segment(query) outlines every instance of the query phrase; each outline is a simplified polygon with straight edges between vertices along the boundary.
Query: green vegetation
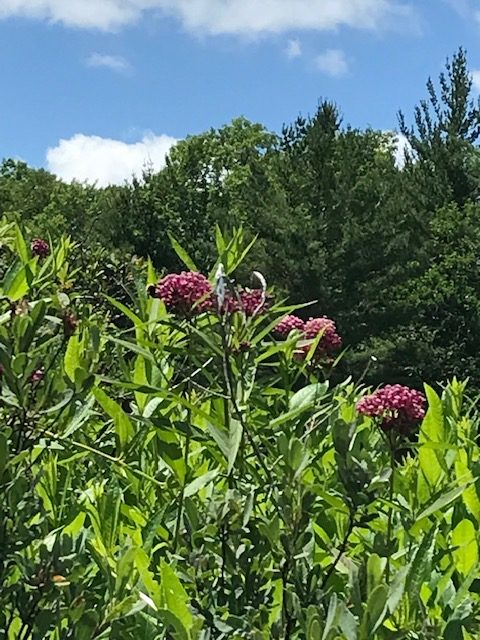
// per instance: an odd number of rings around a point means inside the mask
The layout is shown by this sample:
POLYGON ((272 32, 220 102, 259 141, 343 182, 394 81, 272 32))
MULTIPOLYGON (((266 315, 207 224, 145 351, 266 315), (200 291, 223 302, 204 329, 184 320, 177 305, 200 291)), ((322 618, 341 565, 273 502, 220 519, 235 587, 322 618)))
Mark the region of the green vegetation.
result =
POLYGON ((342 127, 337 107, 324 101, 311 119, 300 118, 278 136, 242 119, 177 144, 160 173, 149 172, 125 186, 104 188, 61 182, 47 172, 6 159, 0 169, 0 629, 0 640, 271 640, 471 640, 480 637, 480 459, 478 393, 480 386, 479 165, 480 106, 471 100, 471 82, 461 49, 415 111, 412 129, 400 113, 400 130, 411 145, 403 166, 396 165, 393 134, 342 127))
MULTIPOLYGON (((37 238, 29 245, 17 224, 5 221, 1 228, 3 255, 0 316, 1 413, 0 457, 0 637, 10 640, 47 639, 287 639, 309 640, 474 639, 480 634, 479 552, 480 497, 478 493, 478 413, 465 396, 465 385, 454 380, 439 396, 427 385, 426 395, 402 386, 384 387, 372 395, 349 379, 334 383, 341 341, 333 322, 322 317, 305 323, 263 286, 251 291, 230 279, 249 254, 242 231, 226 237, 216 228, 218 259, 209 279, 193 271, 157 279, 151 263, 133 265, 123 283, 131 298, 128 305, 108 296, 100 307, 82 286, 86 279, 71 241, 63 240, 52 247, 37 238)), ((192 269, 194 260, 174 241, 175 253, 192 269)))
POLYGON ((475 357, 479 349, 479 300, 477 271, 480 161, 476 144, 480 131, 479 104, 471 99, 472 87, 464 52, 460 49, 441 76, 438 91, 429 79, 428 97, 415 108, 413 128, 403 114, 399 115, 400 130, 411 146, 404 167, 395 164, 395 140, 391 134, 343 127, 336 106, 323 101, 312 118, 299 118, 278 136, 241 118, 222 128, 187 138, 172 149, 165 168, 158 173, 147 171, 132 183, 103 189, 78 184, 66 185, 47 172, 6 160, 0 170, 0 211, 12 213, 36 235, 66 235, 113 266, 127 262, 129 254, 151 259, 159 271, 179 270, 180 265, 168 239, 171 233, 190 250, 199 267, 208 270, 215 260, 213 229, 216 223, 225 231, 240 226, 257 242, 242 275, 256 268, 294 301, 317 300, 316 312, 334 316, 350 347, 349 366, 359 375, 373 354, 377 359, 367 375, 371 382, 436 383, 453 375, 468 376, 477 389, 480 385, 480 371, 475 357))

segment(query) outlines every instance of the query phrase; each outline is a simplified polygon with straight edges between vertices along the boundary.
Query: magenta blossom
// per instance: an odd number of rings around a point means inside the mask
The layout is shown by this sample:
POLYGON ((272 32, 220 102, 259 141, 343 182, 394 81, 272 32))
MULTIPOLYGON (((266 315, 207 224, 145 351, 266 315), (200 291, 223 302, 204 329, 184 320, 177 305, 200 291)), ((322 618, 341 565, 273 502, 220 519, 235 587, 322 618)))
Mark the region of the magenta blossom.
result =
POLYGON ((202 274, 195 272, 182 272, 179 274, 169 274, 162 278, 155 287, 154 296, 162 300, 165 304, 168 311, 180 316, 190 316, 198 314, 211 309, 212 305, 212 287, 208 279, 202 274))
POLYGON ((221 302, 215 292, 212 295, 212 307, 221 315, 232 314, 240 310, 240 301, 235 295, 228 291, 221 302))
POLYGON ((240 304, 240 309, 244 312, 247 317, 252 317, 261 313, 265 313, 269 307, 270 301, 269 297, 265 295, 262 289, 244 289, 239 292, 240 304))
POLYGON ((50 253, 50 248, 48 243, 44 239, 34 238, 31 243, 31 250, 33 255, 37 256, 42 259, 46 258, 50 253))
POLYGON ((381 418, 380 426, 385 431, 393 430, 403 434, 407 434, 425 417, 425 397, 420 391, 397 384, 384 386, 373 393, 361 399, 357 404, 357 409, 360 414, 374 418, 381 418))
POLYGON ((296 316, 292 315, 287 315, 281 319, 275 327, 273 331, 276 336, 283 339, 287 338, 291 331, 295 330, 302 331, 305 325, 304 321, 300 318, 296 316))
POLYGON ((41 382, 43 380, 45 373, 43 369, 38 369, 33 372, 30 377, 29 380, 33 384, 41 382))
POLYGON ((313 341, 321 334, 313 359, 317 360, 326 358, 331 360, 331 355, 337 351, 341 347, 342 343, 341 337, 337 334, 336 326, 334 321, 324 316, 319 318, 311 318, 305 323, 303 333, 305 338, 308 342, 301 345, 297 351, 297 359, 304 359, 309 352, 313 341))

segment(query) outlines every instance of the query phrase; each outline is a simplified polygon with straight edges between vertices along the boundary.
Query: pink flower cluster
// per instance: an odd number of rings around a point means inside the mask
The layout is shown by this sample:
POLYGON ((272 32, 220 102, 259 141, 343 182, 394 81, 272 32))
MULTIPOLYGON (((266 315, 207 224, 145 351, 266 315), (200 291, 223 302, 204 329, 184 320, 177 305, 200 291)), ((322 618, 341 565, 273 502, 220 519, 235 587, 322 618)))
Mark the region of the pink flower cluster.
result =
POLYGON ((312 340, 316 339, 319 334, 322 334, 319 346, 327 352, 332 352, 341 347, 342 341, 336 330, 335 322, 325 316, 318 318, 311 318, 305 323, 304 334, 306 338, 312 340))
POLYGON ((48 243, 44 239, 34 238, 31 243, 31 250, 34 255, 39 257, 43 259, 47 257, 50 253, 50 248, 48 243))
POLYGON ((296 330, 303 331, 305 324, 303 320, 296 316, 292 315, 288 315, 281 319, 274 329, 274 334, 278 337, 283 339, 287 338, 291 331, 296 330))
POLYGON ((380 426, 385 431, 394 430, 403 434, 407 434, 425 417, 425 397, 420 391, 397 384, 395 385, 387 385, 379 389, 372 394, 364 397, 357 404, 357 409, 360 414, 375 418, 381 418, 380 426))
POLYGON ((240 310, 244 312, 247 317, 252 317, 261 313, 264 313, 268 308, 270 300, 264 296, 262 289, 244 289, 239 292, 240 302, 240 310))
POLYGON ((200 273, 190 271, 177 274, 169 274, 162 278, 155 287, 154 296, 162 300, 165 304, 167 310, 181 316, 189 316, 198 314, 211 308, 212 303, 211 299, 212 287, 208 279, 200 273))
POLYGON ((334 321, 326 317, 312 318, 305 322, 296 316, 292 315, 287 315, 277 324, 274 330, 275 335, 280 338, 286 338, 292 330, 297 330, 301 332, 303 339, 302 343, 298 347, 296 353, 297 358, 301 360, 305 359, 310 350, 313 341, 321 334, 321 337, 317 346, 314 359, 318 360, 325 357, 329 357, 341 347, 342 343, 342 338, 338 335, 334 321))
POLYGON ((212 306, 222 314, 229 313, 242 312, 248 317, 265 313, 269 306, 270 300, 268 296, 264 298, 262 289, 240 289, 235 296, 229 292, 225 297, 221 308, 218 307, 218 302, 214 294, 212 298, 212 306))
POLYGON ((177 274, 169 274, 162 278, 157 284, 149 289, 151 295, 162 300, 168 310, 177 315, 185 317, 199 314, 208 311, 216 311, 222 314, 243 311, 248 318, 256 314, 265 312, 268 307, 270 300, 264 298, 263 291, 259 289, 241 289, 236 296, 228 291, 220 309, 216 295, 209 280, 202 274, 190 271, 177 274))

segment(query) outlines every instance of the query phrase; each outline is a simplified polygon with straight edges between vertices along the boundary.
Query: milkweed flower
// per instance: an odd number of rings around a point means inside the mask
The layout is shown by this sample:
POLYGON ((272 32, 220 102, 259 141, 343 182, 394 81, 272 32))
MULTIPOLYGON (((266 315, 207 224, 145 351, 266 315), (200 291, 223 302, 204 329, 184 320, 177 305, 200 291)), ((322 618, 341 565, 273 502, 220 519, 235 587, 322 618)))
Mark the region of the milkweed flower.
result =
POLYGON ((311 318, 305 323, 304 334, 307 339, 316 339, 321 332, 322 336, 320 341, 324 350, 333 350, 339 348, 343 342, 337 332, 335 322, 329 318, 325 316, 318 318, 311 318))
POLYGON ((220 315, 231 314, 239 311, 241 307, 240 297, 237 298, 234 292, 228 291, 221 298, 215 293, 213 294, 212 299, 212 308, 216 310, 220 315))
POLYGON ((265 313, 270 305, 271 300, 262 289, 244 289, 239 291, 240 309, 244 312, 247 317, 252 317, 261 313, 265 313))
POLYGON ((199 314, 212 308, 212 286, 208 279, 203 275, 197 272, 190 271, 177 274, 168 274, 159 281, 152 292, 155 297, 161 299, 165 304, 168 311, 180 316, 190 316, 199 314))
POLYGON ((362 415, 381 419, 380 426, 385 431, 393 430, 403 434, 408 434, 424 418, 426 398, 422 393, 416 390, 402 385, 397 384, 384 386, 373 393, 361 399, 357 404, 357 411, 362 415))
POLYGON ((31 375, 29 379, 30 383, 38 383, 42 381, 45 375, 45 373, 43 369, 39 369, 34 371, 31 375))
POLYGON ((44 239, 34 238, 31 243, 31 250, 33 255, 37 256, 42 259, 47 257, 50 253, 50 248, 48 243, 44 239))
POLYGON ((317 318, 311 318, 304 324, 303 335, 306 341, 304 344, 300 345, 296 353, 298 359, 304 359, 308 354, 314 340, 321 334, 319 341, 314 354, 314 359, 317 360, 327 357, 328 358, 338 350, 342 344, 342 340, 340 336, 337 332, 336 326, 334 321, 325 316, 317 318))
POLYGON ((275 327, 273 331, 276 336, 280 338, 287 338, 291 331, 295 330, 302 331, 305 325, 304 321, 300 318, 294 315, 287 315, 281 319, 275 327))

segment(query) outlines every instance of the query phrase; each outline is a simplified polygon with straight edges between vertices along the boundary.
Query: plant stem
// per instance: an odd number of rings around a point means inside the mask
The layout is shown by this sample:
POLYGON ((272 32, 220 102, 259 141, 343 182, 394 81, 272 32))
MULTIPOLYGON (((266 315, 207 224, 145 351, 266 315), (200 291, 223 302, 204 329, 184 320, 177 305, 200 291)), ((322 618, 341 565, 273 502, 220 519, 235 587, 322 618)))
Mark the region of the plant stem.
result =
POLYGON ((185 474, 180 493, 175 528, 173 549, 173 553, 176 553, 178 544, 181 521, 183 514, 184 499, 185 495, 185 490, 188 480, 188 462, 190 451, 191 430, 190 419, 190 410, 188 410, 187 427, 187 432, 184 455, 184 464, 185 474))
POLYGON ((345 552, 351 535, 355 526, 355 511, 351 510, 350 513, 348 526, 340 547, 337 556, 322 581, 321 586, 322 590, 326 587, 328 582, 330 578, 333 574, 341 558, 345 552))
POLYGON ((387 530, 387 543, 388 549, 387 554, 386 573, 385 575, 386 583, 389 584, 390 576, 390 550, 392 531, 393 510, 392 501, 393 503, 394 487, 395 463, 395 437, 392 431, 389 439, 390 449, 390 459, 391 473, 389 487, 389 502, 390 502, 388 515, 387 530))
POLYGON ((134 475, 135 475, 151 482, 164 490, 165 489, 165 485, 152 476, 132 467, 122 459, 117 458, 85 444, 54 433, 46 429, 43 434, 54 440, 68 443, 73 446, 102 458, 122 468, 127 470, 134 475))
MULTIPOLYGON (((192 414, 191 410, 192 394, 192 386, 190 381, 188 378, 186 389, 189 405, 187 409, 187 416, 186 420, 187 430, 184 454, 184 478, 181 489, 179 499, 175 526, 173 548, 173 553, 175 554, 177 550, 179 538, 181 522, 183 514, 185 493, 185 489, 187 485, 189 477, 188 471, 189 467, 189 462, 191 435, 191 428, 192 414)), ((189 352, 190 354, 190 346, 191 329, 190 324, 187 324, 187 343, 189 352)))

